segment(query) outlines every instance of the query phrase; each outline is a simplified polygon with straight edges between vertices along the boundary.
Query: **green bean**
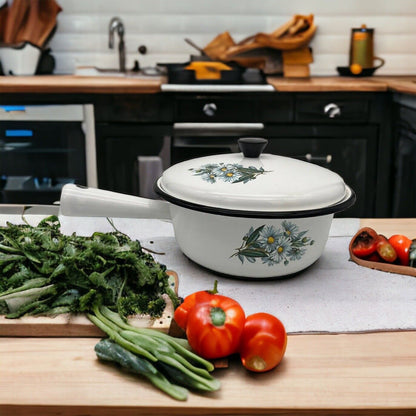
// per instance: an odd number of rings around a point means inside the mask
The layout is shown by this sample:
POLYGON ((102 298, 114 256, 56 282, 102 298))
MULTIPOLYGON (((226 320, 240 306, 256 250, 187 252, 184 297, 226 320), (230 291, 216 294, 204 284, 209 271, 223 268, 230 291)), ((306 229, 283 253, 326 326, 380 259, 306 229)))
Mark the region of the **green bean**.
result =
POLYGON ((174 352, 170 355, 176 360, 190 370, 200 375, 201 376, 211 380, 215 379, 214 378, 205 368, 198 367, 194 365, 184 357, 181 355, 175 352, 174 352))
POLYGON ((133 331, 129 330, 121 330, 120 335, 127 340, 148 350, 153 351, 157 351, 163 353, 169 353, 173 354, 175 351, 168 343, 155 339, 148 335, 144 334, 139 334, 133 331))
POLYGON ((169 355, 160 354, 156 354, 158 361, 162 362, 171 366, 184 373, 184 375, 188 376, 190 380, 197 382, 194 385, 196 389, 197 384, 201 384, 206 387, 206 390, 210 391, 214 391, 220 389, 220 383, 217 379, 213 378, 208 379, 195 373, 175 359, 175 358, 169 355))
POLYGON ((173 382, 182 386, 187 387, 193 390, 208 391, 206 392, 213 391, 213 388, 207 387, 205 383, 201 383, 193 378, 190 377, 177 368, 170 365, 162 361, 159 361, 154 365, 162 372, 173 382))
POLYGON ((110 337, 115 342, 131 352, 141 355, 151 361, 156 362, 157 358, 147 350, 136 345, 126 340, 117 332, 116 332, 109 327, 97 317, 88 313, 88 318, 98 327, 110 337))
MULTIPOLYGON (((107 358, 129 368, 134 368, 136 372, 146 375, 153 383, 164 391, 169 390, 169 378, 173 381, 172 385, 178 388, 177 384, 197 390, 204 391, 217 391, 220 387, 220 382, 210 374, 214 367, 211 363, 191 351, 173 337, 158 331, 146 328, 137 328, 124 321, 118 314, 103 306, 95 306, 92 314, 88 315, 89 319, 111 338, 110 344, 100 344, 110 348, 111 354, 107 358), (120 349, 115 349, 112 344, 118 345, 120 349), (133 357, 139 358, 141 362, 136 362, 133 357)), ((175 391, 175 395, 184 401, 183 391, 175 391)), ((107 351, 104 347, 100 352, 99 358, 106 359, 102 350, 107 351)))
POLYGON ((199 364, 206 368, 210 372, 214 370, 214 365, 209 361, 201 357, 194 353, 190 350, 182 345, 182 343, 177 341, 177 339, 159 331, 147 328, 138 328, 131 325, 127 323, 116 313, 105 307, 101 307, 100 310, 102 315, 114 323, 121 328, 133 331, 139 334, 148 334, 153 336, 159 339, 163 339, 173 347, 179 353, 184 357, 190 360, 195 363, 199 364))
POLYGON ((145 377, 154 385, 172 397, 178 400, 186 400, 188 395, 188 391, 182 387, 172 383, 156 368, 147 360, 136 355, 127 350, 115 342, 107 339, 104 339, 95 345, 95 351, 99 359, 114 362, 120 365, 124 368, 133 373, 141 375, 145 377))

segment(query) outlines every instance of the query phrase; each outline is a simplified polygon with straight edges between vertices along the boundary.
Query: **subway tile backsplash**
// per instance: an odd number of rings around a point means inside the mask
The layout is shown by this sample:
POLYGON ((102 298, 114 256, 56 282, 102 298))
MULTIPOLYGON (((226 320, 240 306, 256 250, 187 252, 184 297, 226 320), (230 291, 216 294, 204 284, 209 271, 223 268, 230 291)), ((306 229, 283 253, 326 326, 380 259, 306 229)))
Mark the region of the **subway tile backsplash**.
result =
POLYGON ((385 59, 386 64, 377 71, 377 75, 411 75, 416 72, 416 0, 347 0, 343 2, 328 0, 263 0, 259 1, 249 0, 56 0, 64 10, 59 14, 57 30, 50 44, 56 63, 55 73, 73 73, 76 66, 91 65, 115 69, 118 64, 117 48, 111 50, 108 46, 108 23, 113 16, 118 16, 124 21, 127 56, 127 68, 132 68, 136 59, 143 66, 153 66, 159 62, 186 62, 191 54, 199 53, 184 41, 187 36, 202 48, 218 34, 228 30, 236 42, 258 32, 271 32, 284 23, 294 14, 314 14, 318 30, 311 44, 315 61, 311 66, 311 75, 335 75, 337 66, 347 66, 351 28, 364 24, 375 29, 375 54, 385 59), (138 49, 142 44, 148 48, 145 55, 139 54, 138 49))

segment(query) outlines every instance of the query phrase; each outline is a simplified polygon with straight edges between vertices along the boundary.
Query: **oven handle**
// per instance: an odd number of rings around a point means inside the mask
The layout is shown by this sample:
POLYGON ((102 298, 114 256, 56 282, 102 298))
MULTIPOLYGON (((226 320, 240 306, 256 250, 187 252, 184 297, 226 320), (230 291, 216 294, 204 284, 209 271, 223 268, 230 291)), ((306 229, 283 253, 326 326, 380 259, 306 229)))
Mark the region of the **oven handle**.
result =
POLYGON ((264 129, 264 123, 215 123, 207 122, 209 123, 200 122, 202 123, 184 122, 178 122, 173 125, 174 130, 188 131, 203 130, 227 132, 237 132, 235 133, 243 132, 248 130, 255 131, 260 131, 264 129))

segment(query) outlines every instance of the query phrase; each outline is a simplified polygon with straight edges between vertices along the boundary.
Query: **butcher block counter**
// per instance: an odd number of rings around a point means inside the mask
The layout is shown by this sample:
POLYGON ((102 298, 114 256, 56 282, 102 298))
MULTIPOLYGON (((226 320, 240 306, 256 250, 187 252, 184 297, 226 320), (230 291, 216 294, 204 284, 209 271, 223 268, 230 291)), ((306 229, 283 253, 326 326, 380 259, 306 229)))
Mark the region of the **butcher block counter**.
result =
MULTIPOLYGON (((98 93, 118 93, 122 94, 155 93, 160 92, 161 85, 167 82, 167 78, 162 76, 124 77, 91 76, 66 75, 44 75, 40 76, 20 76, 16 77, 6 76, 0 76, 0 93, 98 93)), ((287 92, 315 92, 336 91, 381 92, 389 90, 404 93, 416 94, 416 77, 380 77, 376 76, 370 77, 341 77, 337 76, 302 78, 289 78, 270 76, 266 78, 268 83, 274 87, 276 91, 287 92)))
MULTIPOLYGON (((209 394, 190 394, 186 402, 175 401, 142 380, 99 362, 93 351, 98 338, 72 337, 0 337, 0 415, 109 415, 230 415, 306 414, 311 415, 416 415, 416 330, 390 330, 355 333, 289 333, 286 355, 280 365, 269 373, 255 374, 246 372, 236 359, 230 359, 229 368, 214 370, 222 385, 218 392, 209 394)), ((409 236, 416 236, 416 219, 367 219, 357 221, 358 226, 373 226, 380 234, 404 233, 409 236)), ((397 279, 398 275, 391 274, 388 278, 397 279)))
POLYGON ((160 87, 165 80, 165 77, 153 77, 151 76, 142 78, 136 77, 119 77, 60 75, 47 75, 43 76, 20 76, 16 77, 6 76, 0 76, 0 93, 75 93, 84 94, 115 93, 126 94, 149 93, 155 93, 160 92, 160 87))

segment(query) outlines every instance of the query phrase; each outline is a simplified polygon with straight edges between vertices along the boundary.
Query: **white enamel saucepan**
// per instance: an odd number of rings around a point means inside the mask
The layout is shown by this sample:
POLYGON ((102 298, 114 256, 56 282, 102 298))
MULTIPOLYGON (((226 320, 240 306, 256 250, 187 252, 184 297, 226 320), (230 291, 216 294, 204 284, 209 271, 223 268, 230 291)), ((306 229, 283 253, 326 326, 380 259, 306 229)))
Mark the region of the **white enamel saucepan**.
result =
POLYGON ((352 206, 356 198, 354 193, 338 174, 316 165, 286 157, 262 153, 268 141, 260 138, 245 138, 238 140, 243 153, 217 155, 193 159, 176 164, 167 169, 155 184, 156 191, 164 200, 154 200, 70 184, 63 187, 60 203, 61 215, 72 216, 121 217, 130 218, 154 218, 172 221, 177 242, 183 253, 198 264, 219 273, 246 279, 277 278, 297 273, 314 263, 322 255, 334 214, 352 206))

